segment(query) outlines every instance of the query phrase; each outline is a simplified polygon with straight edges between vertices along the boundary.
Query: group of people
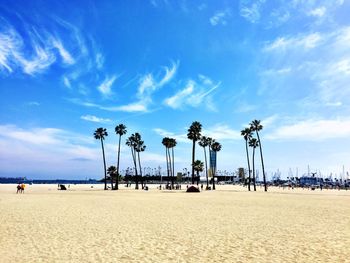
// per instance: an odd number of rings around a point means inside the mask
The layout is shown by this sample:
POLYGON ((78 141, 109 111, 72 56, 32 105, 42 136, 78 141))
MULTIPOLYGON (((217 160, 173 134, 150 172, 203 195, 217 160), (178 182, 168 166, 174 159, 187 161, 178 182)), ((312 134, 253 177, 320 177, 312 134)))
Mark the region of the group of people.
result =
POLYGON ((17 186, 17 193, 16 191, 17 195, 19 193, 24 193, 25 185, 24 183, 20 184, 20 182, 17 186))

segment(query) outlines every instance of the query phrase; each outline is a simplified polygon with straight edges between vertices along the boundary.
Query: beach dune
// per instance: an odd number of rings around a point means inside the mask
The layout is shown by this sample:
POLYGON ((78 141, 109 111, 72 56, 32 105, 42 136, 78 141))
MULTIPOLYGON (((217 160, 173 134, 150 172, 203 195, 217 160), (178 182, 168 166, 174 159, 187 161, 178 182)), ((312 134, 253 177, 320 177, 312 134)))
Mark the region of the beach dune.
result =
POLYGON ((16 194, 16 185, 0 185, 0 262, 191 262, 350 262, 350 191, 340 191, 334 190, 322 191, 269 189, 268 194, 262 191, 248 192, 242 186, 218 186, 218 190, 198 193, 185 193, 185 191, 161 191, 152 186, 149 191, 135 190, 123 187, 118 191, 103 191, 101 186, 73 185, 66 191, 57 191, 57 185, 27 185, 24 194, 16 194))

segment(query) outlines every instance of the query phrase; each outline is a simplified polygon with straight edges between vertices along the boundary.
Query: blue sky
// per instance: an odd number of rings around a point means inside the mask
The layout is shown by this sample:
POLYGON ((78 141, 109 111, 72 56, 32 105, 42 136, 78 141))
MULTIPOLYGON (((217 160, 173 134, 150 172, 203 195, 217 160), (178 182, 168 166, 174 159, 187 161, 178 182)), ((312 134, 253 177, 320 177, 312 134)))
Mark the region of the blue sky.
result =
MULTIPOLYGON (((267 172, 269 176, 278 169, 286 176, 298 168, 299 176, 310 168, 325 175, 331 173, 339 175, 344 167, 349 170, 350 102, 350 2, 340 0, 294 1, 179 1, 162 0, 140 1, 11 1, 2 0, 0 7, 0 176, 26 176, 32 178, 99 178, 103 175, 100 144, 92 136, 97 127, 106 127, 110 135, 106 139, 107 165, 116 165, 117 138, 113 128, 120 123, 127 125, 128 135, 139 131, 148 147, 141 157, 145 167, 165 166, 164 150, 161 141, 164 136, 174 137, 179 141, 175 151, 177 171, 191 167, 191 143, 186 137, 187 129, 195 119, 203 124, 203 134, 217 139, 224 146, 218 157, 218 169, 231 171, 246 165, 245 146, 239 132, 253 119, 261 119, 264 128, 261 134, 267 172)), ((122 145, 121 169, 132 166, 129 149, 122 145)), ((197 159, 203 159, 202 148, 197 147, 197 159)))

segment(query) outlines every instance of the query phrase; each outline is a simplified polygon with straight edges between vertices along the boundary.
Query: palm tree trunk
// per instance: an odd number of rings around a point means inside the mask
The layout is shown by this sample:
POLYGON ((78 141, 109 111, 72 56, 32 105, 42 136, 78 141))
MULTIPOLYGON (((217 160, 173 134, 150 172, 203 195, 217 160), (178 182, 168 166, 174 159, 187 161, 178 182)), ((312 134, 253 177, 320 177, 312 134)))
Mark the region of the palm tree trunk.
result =
POLYGON ((205 162, 206 174, 206 180, 207 184, 206 189, 210 188, 209 187, 208 171, 207 166, 207 160, 205 147, 203 147, 204 151, 205 162))
POLYGON ((213 188, 214 191, 215 189, 215 182, 216 168, 216 163, 215 166, 213 168, 213 176, 212 180, 213 178, 213 184, 212 182, 213 188))
POLYGON ((104 190, 107 190, 107 184, 106 177, 107 179, 106 168, 106 164, 105 157, 104 146, 102 138, 101 139, 101 143, 103 156, 104 170, 104 180, 105 184, 104 185, 104 190))
POLYGON ((172 166, 172 162, 170 154, 170 148, 168 148, 168 153, 169 167, 170 173, 169 171, 171 183, 171 187, 173 190, 174 185, 173 184, 173 177, 172 166))
POLYGON ((256 191, 256 187, 255 172, 255 146, 253 149, 252 163, 253 161, 253 181, 254 191, 256 191))
POLYGON ((166 146, 166 158, 167 172, 167 177, 169 181, 169 166, 168 153, 168 149, 166 146))
POLYGON ((174 171, 174 150, 172 147, 172 167, 173 179, 172 186, 174 187, 175 174, 174 171))
POLYGON ((195 140, 193 140, 192 155, 192 184, 194 184, 194 170, 195 154, 195 140))
POLYGON ((118 152, 117 167, 117 176, 116 181, 115 190, 118 190, 119 188, 119 170, 120 154, 120 148, 121 140, 121 136, 120 134, 118 148, 118 152))
POLYGON ((142 170, 140 158, 140 152, 137 152, 138 158, 139 169, 140 173, 141 183, 142 188, 143 190, 144 186, 142 174, 142 170))
POLYGON ((139 189, 138 180, 138 174, 137 167, 136 158, 135 151, 131 146, 131 150, 134 164, 135 170, 135 189, 139 189))
POLYGON ((258 131, 256 131, 257 136, 259 143, 260 154, 262 166, 263 176, 264 185, 264 189, 265 193, 267 191, 267 187, 266 178, 264 166, 263 156, 262 149, 262 145, 260 140, 258 131))
POLYGON ((248 181, 248 191, 252 190, 250 189, 251 179, 251 172, 249 159, 248 148, 248 140, 246 140, 246 151, 247 157, 248 169, 249 173, 247 174, 249 174, 248 181))

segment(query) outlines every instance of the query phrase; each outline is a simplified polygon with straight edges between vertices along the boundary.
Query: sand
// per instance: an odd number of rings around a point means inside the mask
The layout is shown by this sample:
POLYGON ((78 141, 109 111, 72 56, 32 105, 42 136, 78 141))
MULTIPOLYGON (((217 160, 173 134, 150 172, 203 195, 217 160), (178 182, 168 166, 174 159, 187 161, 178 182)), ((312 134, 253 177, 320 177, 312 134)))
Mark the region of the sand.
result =
POLYGON ((68 191, 57 191, 57 185, 28 185, 24 194, 15 194, 15 185, 0 185, 0 262, 188 262, 350 262, 350 191, 324 190, 315 191, 296 189, 292 190, 272 189, 266 194, 259 187, 258 192, 247 192, 245 188, 238 186, 218 186, 218 190, 198 193, 187 193, 183 191, 159 191, 153 187, 148 191, 127 189, 123 186, 120 191, 103 191, 101 186, 79 185, 71 185, 68 191))

